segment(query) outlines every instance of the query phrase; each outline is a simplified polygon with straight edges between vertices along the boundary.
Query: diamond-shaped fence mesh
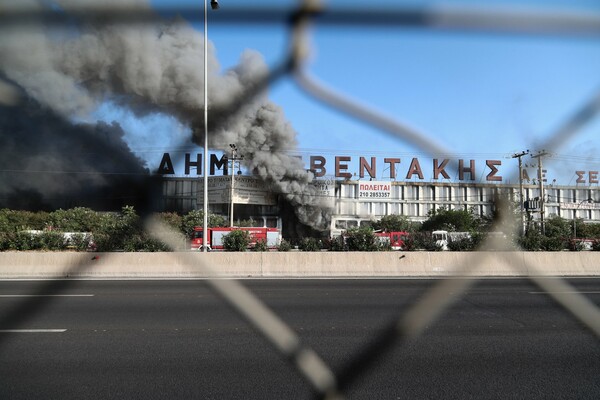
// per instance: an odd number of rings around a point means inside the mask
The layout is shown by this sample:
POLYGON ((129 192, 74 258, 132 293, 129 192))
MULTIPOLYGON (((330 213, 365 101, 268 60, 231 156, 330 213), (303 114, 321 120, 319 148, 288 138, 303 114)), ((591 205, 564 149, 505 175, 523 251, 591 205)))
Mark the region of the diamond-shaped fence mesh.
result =
MULTIPOLYGON (((289 28, 288 51, 269 72, 254 74, 252 83, 243 95, 223 101, 218 111, 224 124, 249 102, 276 81, 290 79, 305 93, 326 106, 369 124, 386 133, 431 155, 452 153, 433 136, 415 130, 340 92, 330 89, 310 75, 305 66, 306 59, 312 50, 309 38, 309 28, 313 25, 334 26, 359 26, 366 29, 373 26, 408 27, 464 32, 475 35, 485 33, 565 37, 582 37, 600 39, 600 17, 581 13, 570 14, 547 12, 540 13, 511 9, 497 10, 453 8, 436 9, 400 8, 375 10, 367 8, 339 9, 326 9, 320 1, 303 1, 296 10, 282 10, 254 7, 232 9, 210 18, 213 24, 287 24, 289 28)), ((387 352, 420 335, 432 323, 476 281, 460 277, 469 275, 485 264, 488 257, 500 257, 496 252, 470 252, 466 264, 453 266, 456 277, 441 281, 430 289, 407 311, 397 317, 365 346, 357 350, 345 367, 337 374, 288 326, 272 311, 239 282, 234 280, 208 279, 208 283, 223 300, 231 305, 273 345, 274 350, 284 355, 307 380, 321 398, 334 399, 344 398, 345 390, 355 378, 363 374, 387 352)), ((131 24, 133 29, 140 24, 160 24, 165 17, 179 15, 191 21, 200 19, 201 15, 196 8, 161 9, 161 17, 149 9, 126 6, 112 8, 91 4, 71 8, 66 12, 49 11, 43 8, 20 6, 17 1, 13 7, 0 7, 0 25, 6 29, 32 27, 41 19, 45 24, 60 26, 75 21, 98 24, 131 24)), ((542 273, 529 264, 529 279, 580 321, 600 338, 600 309, 562 279, 541 279, 542 273)), ((600 108, 600 98, 597 94, 575 111, 565 124, 547 135, 539 147, 551 151, 559 149, 595 116, 600 108)), ((158 239, 176 249, 182 239, 151 217, 153 178, 135 176, 129 184, 134 183, 141 194, 137 204, 147 222, 147 227, 158 239)), ((2 318, 0 326, 17 326, 43 310, 49 300, 30 297, 2 318)), ((7 77, 0 77, 0 101, 4 105, 17 104, 26 99, 7 77)), ((70 284, 68 280, 52 280, 40 283, 38 291, 43 294, 60 292, 70 284)), ((209 264, 198 265, 198 259, 190 255, 186 260, 190 269, 203 268, 208 275, 212 273, 209 264)), ((480 245, 480 250, 499 248, 495 241, 504 241, 499 237, 492 237, 480 245)), ((507 266, 518 265, 516 252, 505 252, 502 257, 507 266)), ((514 246, 510 243, 503 243, 504 248, 514 246)))

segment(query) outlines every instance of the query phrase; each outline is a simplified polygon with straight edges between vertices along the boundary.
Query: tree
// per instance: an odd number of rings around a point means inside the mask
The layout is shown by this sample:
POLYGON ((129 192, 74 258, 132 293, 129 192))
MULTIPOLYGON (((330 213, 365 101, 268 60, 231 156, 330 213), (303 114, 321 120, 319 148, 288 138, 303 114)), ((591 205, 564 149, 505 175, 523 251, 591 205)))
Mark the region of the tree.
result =
POLYGON ((65 232, 91 232, 96 230, 99 228, 101 219, 98 213, 88 208, 80 207, 67 210, 60 209, 49 213, 46 223, 47 226, 55 230, 59 230, 65 232))
POLYGON ((412 231, 412 224, 407 217, 402 215, 393 214, 391 215, 387 215, 381 218, 380 220, 373 222, 372 226, 374 230, 381 230, 387 232, 393 232, 412 231))
POLYGON ((130 206, 124 206, 120 213, 102 213, 101 216, 98 230, 94 232, 94 240, 99 251, 104 251, 123 250, 127 241, 140 234, 143 230, 140 218, 136 213, 134 207, 130 206))
POLYGON ((545 222, 545 236, 552 238, 568 238, 572 236, 572 221, 567 220, 559 216, 552 216, 547 218, 545 222))
MULTIPOLYGON (((181 228, 186 237, 190 238, 194 230, 194 227, 202 227, 204 215, 203 210, 193 210, 183 216, 182 220, 182 224, 181 228)), ((208 227, 222 227, 227 226, 227 222, 223 216, 211 214, 209 212, 208 219, 208 227)))
POLYGON ((362 227, 349 229, 345 234, 346 240, 346 244, 349 251, 376 251, 380 249, 379 239, 375 236, 371 227, 362 227))
POLYGON ((46 225, 48 214, 47 212, 34 212, 17 210, 1 209, 0 212, 0 232, 16 232, 22 230, 43 230, 46 225))
POLYGON ((182 231, 182 226, 183 220, 182 216, 175 212, 162 212, 157 214, 158 219, 168 226, 172 229, 178 232, 182 231))
POLYGON ((478 229, 481 221, 474 215, 472 210, 451 210, 441 207, 436 210, 432 210, 427 214, 428 218, 422 225, 421 230, 426 231, 443 230, 461 232, 470 232, 478 229))

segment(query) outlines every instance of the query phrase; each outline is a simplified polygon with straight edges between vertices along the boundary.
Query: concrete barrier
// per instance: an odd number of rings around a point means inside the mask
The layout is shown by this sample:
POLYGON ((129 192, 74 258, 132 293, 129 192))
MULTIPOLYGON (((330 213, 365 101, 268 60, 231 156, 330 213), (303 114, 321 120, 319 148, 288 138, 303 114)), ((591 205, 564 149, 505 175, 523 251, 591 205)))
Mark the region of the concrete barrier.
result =
POLYGON ((600 252, 417 252, 260 252, 230 253, 226 252, 136 253, 14 252, 0 252, 0 278, 9 279, 59 278, 178 278, 231 277, 237 278, 254 277, 259 278, 282 277, 433 277, 456 276, 517 276, 538 275, 563 276, 587 276, 600 275, 600 252))

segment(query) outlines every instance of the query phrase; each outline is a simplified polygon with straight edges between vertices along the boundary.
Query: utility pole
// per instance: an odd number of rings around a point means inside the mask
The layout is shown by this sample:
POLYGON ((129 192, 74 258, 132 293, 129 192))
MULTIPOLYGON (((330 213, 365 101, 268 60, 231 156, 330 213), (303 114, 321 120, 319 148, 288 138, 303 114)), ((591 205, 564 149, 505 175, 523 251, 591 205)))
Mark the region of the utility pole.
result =
POLYGON ((545 207, 545 200, 543 180, 542 167, 542 157, 549 154, 543 150, 541 150, 535 155, 530 156, 533 158, 538 158, 538 174, 540 197, 539 201, 540 207, 540 225, 541 233, 545 236, 545 225, 544 221, 545 207))
POLYGON ((518 158, 519 180, 519 185, 520 207, 520 212, 521 222, 520 231, 522 237, 525 231, 525 221, 524 208, 523 189, 523 185, 522 162, 522 157, 527 154, 529 154, 529 150, 514 154, 511 158, 518 158))
POLYGON ((231 163, 231 177, 230 200, 230 227, 234 227, 234 193, 235 171, 235 165, 236 161, 243 159, 243 155, 237 156, 237 148, 235 144, 230 144, 231 152, 232 150, 232 155, 230 159, 231 163))

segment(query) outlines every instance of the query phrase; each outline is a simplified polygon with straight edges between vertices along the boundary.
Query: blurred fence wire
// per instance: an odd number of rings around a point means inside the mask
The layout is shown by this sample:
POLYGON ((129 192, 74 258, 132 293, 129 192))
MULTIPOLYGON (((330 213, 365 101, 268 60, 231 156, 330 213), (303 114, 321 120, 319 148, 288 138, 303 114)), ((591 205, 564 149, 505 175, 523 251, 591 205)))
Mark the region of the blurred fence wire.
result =
MULTIPOLYGON (((295 10, 253 7, 228 9, 211 17, 212 24, 279 24, 289 26, 288 51, 267 75, 257 76, 251 90, 242 96, 231 99, 224 109, 227 115, 234 115, 248 102, 278 80, 291 78, 306 94, 324 105, 369 124, 405 143, 410 144, 431 155, 451 152, 432 136, 415 130, 405 124, 320 83, 307 71, 306 60, 313 50, 309 40, 310 26, 392 26, 467 32, 472 34, 491 33, 518 35, 600 38, 600 16, 581 12, 571 13, 512 9, 468 8, 408 8, 396 7, 392 9, 356 8, 327 8, 323 2, 316 0, 305 0, 295 10)), ((501 257, 508 266, 518 263, 513 253, 473 252, 467 265, 454 265, 455 278, 444 280, 433 286, 408 311, 394 319, 365 346, 357 350, 345 367, 336 373, 311 349, 302 342, 302 338, 238 281, 209 279, 208 283, 221 298, 231 305, 271 343, 274 349, 284 356, 312 386, 320 399, 342 399, 347 388, 393 347, 417 337, 474 284, 475 280, 460 278, 477 270, 490 257, 501 257)), ((40 20, 60 26, 74 20, 131 24, 154 24, 166 17, 180 16, 190 21, 201 20, 201 11, 195 7, 176 7, 153 10, 127 6, 115 7, 88 4, 62 12, 50 12, 45 9, 19 6, 17 1, 13 6, 0 6, 0 26, 26 26, 40 20)), ((535 272, 528 278, 600 338, 600 309, 562 279, 541 279, 535 272)), ((600 110, 600 91, 572 114, 558 130, 548 133, 541 148, 555 150, 579 132, 600 110)), ((18 326, 37 313, 42 312, 49 302, 32 296, 1 319, 0 326, 18 326)), ((148 207, 141 212, 148 220, 148 228, 156 237, 175 248, 179 240, 175 232, 151 219, 151 205, 147 202, 148 207)), ((0 105, 14 105, 23 100, 23 94, 5 77, 0 76, 0 105)), ((38 291, 45 294, 60 292, 70 284, 68 280, 52 280, 41 283, 38 291)), ((481 250, 499 248, 495 242, 503 238, 493 237, 481 245, 481 250)), ((190 269, 199 267, 191 256, 188 261, 190 269)), ((210 274, 210 265, 200 265, 206 272, 210 274)), ((503 243, 504 247, 515 246, 510 243, 503 243)), ((513 171, 513 177, 518 177, 518 171, 513 171)))

